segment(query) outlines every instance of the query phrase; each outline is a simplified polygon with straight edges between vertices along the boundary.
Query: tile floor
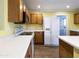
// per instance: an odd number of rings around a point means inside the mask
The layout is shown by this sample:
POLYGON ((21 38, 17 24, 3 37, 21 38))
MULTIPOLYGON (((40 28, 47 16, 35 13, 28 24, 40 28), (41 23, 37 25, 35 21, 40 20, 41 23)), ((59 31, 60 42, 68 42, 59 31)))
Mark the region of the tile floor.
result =
POLYGON ((58 58, 59 56, 59 47, 49 46, 39 45, 35 45, 35 58, 58 58))

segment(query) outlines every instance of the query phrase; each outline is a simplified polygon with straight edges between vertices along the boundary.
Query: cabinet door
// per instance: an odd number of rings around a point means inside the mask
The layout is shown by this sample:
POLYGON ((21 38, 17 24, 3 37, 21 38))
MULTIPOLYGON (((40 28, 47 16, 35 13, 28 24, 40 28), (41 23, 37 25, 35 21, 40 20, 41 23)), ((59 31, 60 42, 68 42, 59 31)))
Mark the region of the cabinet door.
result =
POLYGON ((60 39, 59 42, 60 43, 59 50, 59 57, 62 58, 73 58, 73 51, 74 51, 72 46, 69 45, 60 39))
POLYGON ((36 16, 36 14, 31 13, 30 15, 30 19, 29 23, 32 24, 36 24, 36 19, 37 21, 36 16))
POLYGON ((33 16, 32 23, 32 24, 36 24, 37 17, 36 14, 33 14, 32 18, 33 16))
POLYGON ((74 31, 70 31, 70 35, 73 36, 79 36, 79 32, 74 31))
POLYGON ((11 22, 18 22, 22 21, 22 7, 20 3, 21 3, 21 0, 8 0, 8 21, 11 22))
POLYGON ((77 34, 73 31, 70 31, 70 35, 73 36, 77 34))
POLYGON ((79 24, 79 13, 78 13, 74 15, 74 22, 75 24, 79 24))
POLYGON ((30 15, 30 19, 29 23, 32 24, 42 24, 43 22, 43 16, 40 12, 39 14, 37 13, 31 13, 30 15))
POLYGON ((44 33, 42 32, 35 32, 35 41, 34 39, 35 43, 36 44, 44 44, 44 33))
POLYGON ((32 18, 33 18, 31 13, 30 15, 29 24, 32 24, 32 18))
POLYGON ((37 14, 37 24, 43 24, 43 15, 41 14, 37 14))

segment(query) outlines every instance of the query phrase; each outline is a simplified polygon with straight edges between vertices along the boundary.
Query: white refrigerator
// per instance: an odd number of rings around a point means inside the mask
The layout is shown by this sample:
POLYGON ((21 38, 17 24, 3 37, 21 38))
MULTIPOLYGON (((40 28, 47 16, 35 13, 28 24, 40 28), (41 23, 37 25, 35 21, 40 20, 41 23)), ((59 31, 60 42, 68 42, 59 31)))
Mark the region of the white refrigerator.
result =
POLYGON ((59 37, 58 39, 59 33, 59 21, 56 16, 44 16, 43 19, 43 24, 44 36, 44 45, 59 46, 59 37))

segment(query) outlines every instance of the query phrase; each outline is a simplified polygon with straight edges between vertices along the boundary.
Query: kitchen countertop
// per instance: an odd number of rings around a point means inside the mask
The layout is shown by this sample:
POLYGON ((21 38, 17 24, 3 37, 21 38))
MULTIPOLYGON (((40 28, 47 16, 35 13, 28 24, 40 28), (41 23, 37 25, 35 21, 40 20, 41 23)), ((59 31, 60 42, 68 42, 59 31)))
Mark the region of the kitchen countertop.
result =
POLYGON ((15 36, 17 37, 14 36, 10 37, 12 36, 8 37, 4 37, 6 38, 2 37, 0 39, 0 58, 24 58, 26 53, 27 53, 27 50, 32 39, 33 39, 33 35, 29 35, 25 36, 27 35, 24 35, 20 36, 15 36))
POLYGON ((79 36, 59 36, 59 38, 63 41, 67 43, 75 48, 79 49, 79 36))
POLYGON ((28 32, 26 31, 31 32, 44 32, 46 30, 43 30, 43 25, 37 24, 26 24, 25 28, 24 29, 25 32, 28 32))
POLYGON ((38 31, 43 31, 43 25, 35 24, 27 24, 25 30, 28 31, 35 31, 33 32, 38 31))

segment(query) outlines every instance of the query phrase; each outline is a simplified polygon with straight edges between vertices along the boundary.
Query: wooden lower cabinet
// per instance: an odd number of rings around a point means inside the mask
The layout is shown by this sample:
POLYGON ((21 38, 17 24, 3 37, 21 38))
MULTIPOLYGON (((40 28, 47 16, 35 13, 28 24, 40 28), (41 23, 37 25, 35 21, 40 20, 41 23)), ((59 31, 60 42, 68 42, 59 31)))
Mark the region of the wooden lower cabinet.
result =
POLYGON ((70 35, 73 36, 79 36, 79 32, 75 31, 70 31, 70 35))
POLYGON ((73 58, 73 52, 74 54, 73 50, 74 51, 72 46, 71 46, 60 39, 59 42, 60 46, 59 47, 59 57, 62 58, 73 58))
POLYGON ((44 32, 35 32, 34 41, 35 44, 44 44, 44 32))
POLYGON ((29 47, 25 56, 25 58, 32 58, 32 47, 31 42, 29 46, 29 47))

